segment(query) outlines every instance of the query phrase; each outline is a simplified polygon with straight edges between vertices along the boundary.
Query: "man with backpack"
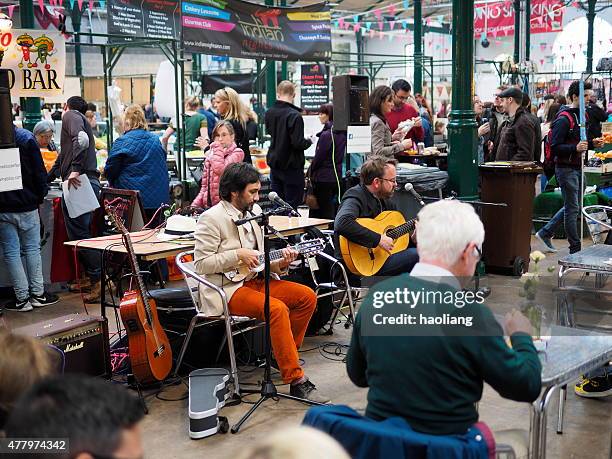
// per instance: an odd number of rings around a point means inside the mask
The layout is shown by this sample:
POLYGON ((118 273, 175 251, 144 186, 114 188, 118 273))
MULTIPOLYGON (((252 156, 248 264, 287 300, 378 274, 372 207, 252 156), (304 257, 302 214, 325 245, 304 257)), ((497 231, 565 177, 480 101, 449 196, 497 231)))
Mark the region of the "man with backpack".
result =
MULTIPOLYGON (((578 231, 578 219, 580 210, 581 182, 581 167, 584 153, 590 148, 597 148, 602 145, 599 141, 595 142, 591 139, 580 141, 580 110, 579 81, 573 81, 568 90, 568 98, 572 103, 568 106, 562 107, 557 115, 545 140, 545 163, 554 163, 555 175, 563 196, 564 205, 542 229, 536 233, 536 238, 545 245, 547 250, 554 253, 558 250, 552 245, 551 239, 557 227, 563 222, 568 240, 570 254, 575 253, 581 250, 581 238, 578 231)), ((585 105, 589 102, 592 92, 592 84, 585 81, 584 86, 585 105)), ((588 115, 586 121, 588 126, 588 115)))

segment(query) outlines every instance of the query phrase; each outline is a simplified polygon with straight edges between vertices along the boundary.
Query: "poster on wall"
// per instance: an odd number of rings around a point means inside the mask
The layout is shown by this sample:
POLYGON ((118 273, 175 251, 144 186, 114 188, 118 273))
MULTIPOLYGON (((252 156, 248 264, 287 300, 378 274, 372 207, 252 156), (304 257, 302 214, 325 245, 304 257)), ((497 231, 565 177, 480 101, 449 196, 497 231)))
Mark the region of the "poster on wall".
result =
POLYGON ((320 106, 329 102, 328 67, 324 64, 318 64, 301 65, 301 107, 305 110, 311 112, 317 112, 320 106))
POLYGON ((108 34, 139 37, 173 39, 179 37, 180 28, 179 19, 179 0, 109 0, 107 9, 108 13, 108 34))
POLYGON ((66 59, 65 52, 65 38, 58 32, 23 29, 13 29, 8 32, 3 32, 0 36, 0 68, 9 70, 9 83, 12 97, 42 97, 63 95, 66 59))
POLYGON ((276 7, 272 8, 257 4, 236 0, 182 0, 182 20, 183 42, 187 52, 232 56, 238 58, 288 60, 293 61, 324 60, 331 57, 331 29, 329 8, 324 2, 297 8, 276 7))
MULTIPOLYGON (((514 29, 515 13, 512 2, 507 1, 482 4, 474 8, 474 30, 475 38, 479 39, 484 32, 488 36, 503 36, 514 35, 514 29)), ((531 0, 531 27, 530 29, 532 34, 538 33, 557 32, 562 30, 563 20, 563 15, 565 7, 559 0, 531 0)))

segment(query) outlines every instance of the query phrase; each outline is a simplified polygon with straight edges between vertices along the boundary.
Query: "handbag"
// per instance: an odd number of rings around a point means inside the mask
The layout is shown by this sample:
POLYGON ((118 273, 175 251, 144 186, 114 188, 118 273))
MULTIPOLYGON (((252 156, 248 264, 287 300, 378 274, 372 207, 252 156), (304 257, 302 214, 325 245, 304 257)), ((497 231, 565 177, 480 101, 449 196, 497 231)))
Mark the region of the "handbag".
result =
POLYGON ((304 202, 310 209, 315 210, 319 210, 319 204, 316 197, 314 193, 312 181, 310 175, 310 167, 307 172, 305 183, 305 197, 304 202))

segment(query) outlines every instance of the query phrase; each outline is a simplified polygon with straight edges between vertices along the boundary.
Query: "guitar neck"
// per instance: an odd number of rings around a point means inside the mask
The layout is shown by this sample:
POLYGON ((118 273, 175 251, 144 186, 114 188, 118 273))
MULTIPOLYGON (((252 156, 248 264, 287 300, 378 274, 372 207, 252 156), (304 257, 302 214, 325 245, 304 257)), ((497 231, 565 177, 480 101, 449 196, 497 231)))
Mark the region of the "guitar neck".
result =
MULTIPOLYGON (((277 250, 274 250, 270 252, 270 260, 271 262, 279 260, 283 258, 282 248, 277 250)), ((264 263, 265 259, 264 254, 260 254, 259 257, 259 264, 260 264, 264 263)), ((296 249, 299 247, 297 246, 289 246, 286 248, 296 249)))
POLYGON ((391 239, 396 239, 400 237, 413 231, 416 223, 416 218, 386 232, 387 236, 393 238, 391 239))
POLYGON ((150 306, 147 297, 145 293, 146 290, 144 284, 141 274, 139 270, 138 262, 136 256, 129 233, 127 232, 123 234, 124 242, 130 259, 130 263, 132 268, 133 275, 136 279, 137 283, 137 288, 142 299, 147 313, 147 318, 150 323, 150 306))

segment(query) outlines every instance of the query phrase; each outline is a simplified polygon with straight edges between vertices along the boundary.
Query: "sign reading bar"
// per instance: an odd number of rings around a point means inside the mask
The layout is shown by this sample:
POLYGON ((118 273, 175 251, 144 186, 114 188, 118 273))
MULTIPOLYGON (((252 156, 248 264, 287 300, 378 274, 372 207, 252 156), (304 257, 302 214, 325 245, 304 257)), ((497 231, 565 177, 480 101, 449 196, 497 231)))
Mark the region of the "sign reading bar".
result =
MULTIPOLYGON (((489 36, 514 35, 514 28, 515 14, 512 2, 507 1, 505 2, 500 2, 481 4, 474 8, 474 33, 476 38, 480 38, 484 32, 489 36)), ((530 29, 531 33, 537 33, 556 32, 562 30, 564 6, 557 0, 532 0, 531 4, 530 29)))
POLYGON ((128 36, 171 39, 178 38, 180 30, 178 15, 179 0, 108 0, 108 34, 128 36))
POLYGON ((9 84, 12 96, 27 97, 41 97, 63 95, 65 72, 65 41, 63 36, 58 32, 24 29, 13 29, 0 34, 0 68, 9 70, 9 84))
POLYGON ((323 3, 294 8, 272 7, 236 0, 182 0, 182 19, 183 41, 186 51, 198 53, 224 55, 240 58, 286 60, 324 60, 331 57, 331 28, 329 7, 323 3))
POLYGON ((320 106, 329 102, 328 70, 326 64, 301 65, 301 98, 300 105, 304 110, 317 112, 320 106))

